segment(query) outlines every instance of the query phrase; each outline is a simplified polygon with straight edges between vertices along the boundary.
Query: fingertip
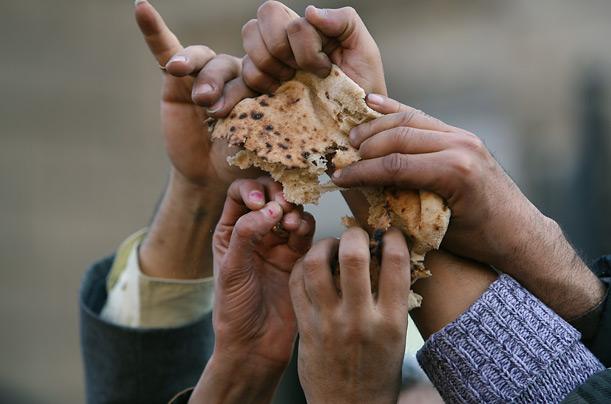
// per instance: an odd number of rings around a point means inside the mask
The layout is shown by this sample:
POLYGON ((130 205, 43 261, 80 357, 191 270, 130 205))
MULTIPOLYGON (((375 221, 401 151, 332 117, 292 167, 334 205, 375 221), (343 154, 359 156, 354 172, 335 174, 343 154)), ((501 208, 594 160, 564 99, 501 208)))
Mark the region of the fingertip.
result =
POLYGON ((319 77, 321 78, 325 78, 331 73, 332 65, 330 61, 326 55, 324 56, 326 57, 321 58, 325 63, 327 65, 316 69, 314 73, 319 77))
POLYGON ((316 7, 313 5, 308 5, 305 10, 305 16, 308 21, 313 22, 309 20, 320 19, 325 18, 327 14, 326 9, 320 9, 316 7))
POLYGON ((271 201, 266 204, 264 208, 262 209, 265 216, 267 218, 271 220, 278 220, 281 216, 283 212, 281 205, 277 202, 275 201, 271 201))
POLYGON ((291 232, 296 230, 299 228, 301 220, 299 213, 295 211, 293 211, 284 215, 282 225, 283 223, 283 226, 286 230, 291 232))
POLYGON ((310 234, 311 226, 309 222, 304 219, 301 219, 299 226, 296 231, 296 234, 301 237, 308 236, 306 235, 310 234))
POLYGON ((254 191, 250 191, 248 195, 248 199, 251 204, 255 206, 262 207, 265 203, 265 196, 262 191, 256 190, 252 190, 254 191))
POLYGON ((366 101, 369 106, 383 106, 385 103, 385 97, 381 95, 374 93, 368 93, 366 97, 366 101))
POLYGON ((165 67, 166 71, 173 76, 182 77, 186 76, 191 73, 191 67, 189 64, 189 60, 186 56, 182 55, 175 55, 166 63, 165 67))
POLYGON ((215 102, 206 110, 208 115, 213 115, 218 117, 220 113, 224 106, 224 97, 221 96, 216 102, 215 102))
POLYGON ((333 172, 332 177, 332 179, 334 182, 342 179, 343 171, 342 169, 337 169, 333 172))
POLYGON ((360 145, 357 127, 355 127, 351 129, 349 133, 349 141, 353 147, 358 148, 360 145))
POLYGON ((282 205, 283 210, 288 211, 292 210, 295 206, 286 200, 286 199, 283 192, 279 192, 274 195, 274 200, 280 204, 281 207, 282 205))

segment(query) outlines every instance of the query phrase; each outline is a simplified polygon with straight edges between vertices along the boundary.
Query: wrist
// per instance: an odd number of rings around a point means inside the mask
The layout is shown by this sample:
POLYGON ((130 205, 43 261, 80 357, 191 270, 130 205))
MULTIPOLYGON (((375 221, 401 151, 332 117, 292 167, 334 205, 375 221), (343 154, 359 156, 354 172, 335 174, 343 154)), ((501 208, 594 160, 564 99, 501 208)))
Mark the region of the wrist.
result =
POLYGON ((512 254, 508 254, 496 267, 516 279, 527 289, 563 318, 569 320, 579 317, 590 310, 598 304, 604 295, 605 291, 604 285, 589 269, 566 238, 559 224, 554 220, 537 211, 538 215, 531 218, 528 226, 523 227, 521 233, 526 235, 520 243, 516 243, 512 254))
POLYGON ((234 354, 226 354, 215 352, 210 359, 191 397, 190 402, 222 403, 226 404, 233 403, 251 403, 269 402, 272 398, 285 367, 271 366, 251 357, 234 354))
POLYGON ((175 170, 171 170, 170 176, 167 187, 146 237, 139 248, 139 259, 142 272, 152 277, 179 279, 193 279, 212 276, 212 255, 211 250, 212 232, 221 212, 226 191, 220 184, 212 183, 201 186, 191 183, 175 170))

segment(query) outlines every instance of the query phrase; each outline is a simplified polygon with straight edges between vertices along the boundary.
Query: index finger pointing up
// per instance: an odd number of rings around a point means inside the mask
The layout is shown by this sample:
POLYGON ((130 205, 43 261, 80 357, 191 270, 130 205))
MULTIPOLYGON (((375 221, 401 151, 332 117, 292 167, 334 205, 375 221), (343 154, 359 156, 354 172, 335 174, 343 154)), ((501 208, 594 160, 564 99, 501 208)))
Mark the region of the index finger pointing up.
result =
POLYGON ((153 6, 145 0, 137 0, 135 4, 135 17, 138 25, 151 52, 161 66, 165 66, 169 59, 176 53, 182 50, 182 46, 177 38, 174 34, 167 26, 161 16, 153 6))

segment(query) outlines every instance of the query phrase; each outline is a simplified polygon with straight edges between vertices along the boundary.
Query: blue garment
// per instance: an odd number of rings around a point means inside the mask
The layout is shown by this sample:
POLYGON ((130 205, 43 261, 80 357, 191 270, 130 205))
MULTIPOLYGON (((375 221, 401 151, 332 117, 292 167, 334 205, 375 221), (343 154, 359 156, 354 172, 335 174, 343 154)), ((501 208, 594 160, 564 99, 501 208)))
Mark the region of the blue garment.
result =
POLYGON ((580 341, 580 335, 577 331, 509 276, 501 275, 474 304, 455 320, 430 337, 418 354, 419 362, 445 401, 451 403, 559 403, 573 390, 593 375, 605 369, 596 358, 580 341))

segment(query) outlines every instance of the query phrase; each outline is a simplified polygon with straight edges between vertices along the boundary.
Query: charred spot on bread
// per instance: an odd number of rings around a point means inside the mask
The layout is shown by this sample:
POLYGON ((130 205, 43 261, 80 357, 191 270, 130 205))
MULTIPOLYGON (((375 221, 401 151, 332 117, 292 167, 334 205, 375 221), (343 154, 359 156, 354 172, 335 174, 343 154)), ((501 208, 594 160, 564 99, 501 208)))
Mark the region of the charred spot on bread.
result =
POLYGON ((255 120, 260 120, 265 115, 261 112, 252 110, 250 114, 250 117, 255 120))

